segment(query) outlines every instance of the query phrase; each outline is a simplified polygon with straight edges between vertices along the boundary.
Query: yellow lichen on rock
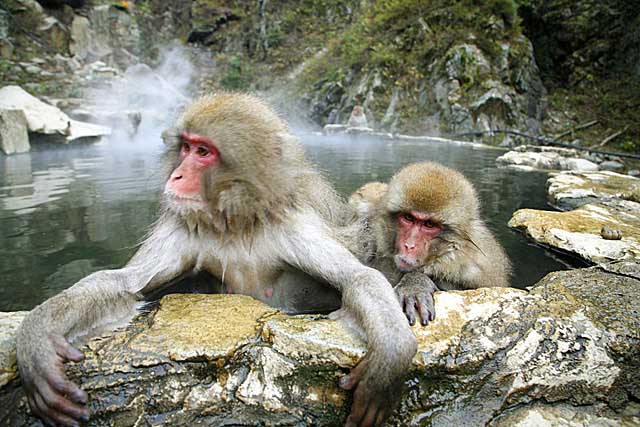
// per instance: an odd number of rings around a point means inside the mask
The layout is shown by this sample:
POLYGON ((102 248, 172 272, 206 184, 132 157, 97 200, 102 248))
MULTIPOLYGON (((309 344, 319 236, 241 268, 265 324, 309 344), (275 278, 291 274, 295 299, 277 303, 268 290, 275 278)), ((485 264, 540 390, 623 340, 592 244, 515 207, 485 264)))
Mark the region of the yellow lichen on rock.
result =
POLYGON ((589 204, 568 212, 559 212, 524 209, 516 211, 509 222, 510 227, 521 229, 529 236, 537 242, 575 253, 592 262, 603 262, 611 260, 628 259, 640 256, 640 216, 632 210, 622 212, 618 209, 602 204, 589 204), (621 240, 609 240, 601 238, 601 231, 604 226, 619 230, 622 236, 621 240))
POLYGON ((191 294, 187 295, 167 295, 161 300, 159 309, 150 328, 133 339, 131 343, 131 349, 141 352, 149 350, 166 351, 171 359, 177 361, 197 359, 211 360, 229 355, 249 340, 258 336, 261 318, 278 312, 276 310, 250 297, 238 295, 212 295, 191 294))

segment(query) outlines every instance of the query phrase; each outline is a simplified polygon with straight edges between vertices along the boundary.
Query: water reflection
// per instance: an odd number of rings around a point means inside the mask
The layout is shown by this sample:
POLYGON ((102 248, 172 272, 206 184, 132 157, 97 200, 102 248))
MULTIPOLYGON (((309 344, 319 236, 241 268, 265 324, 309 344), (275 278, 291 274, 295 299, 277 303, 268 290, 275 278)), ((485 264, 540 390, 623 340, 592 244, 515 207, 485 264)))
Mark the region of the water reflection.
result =
MULTIPOLYGON (((129 258, 155 218, 164 173, 158 168, 162 147, 159 143, 153 146, 119 146, 99 145, 58 148, 18 155, 0 157, 0 311, 29 309, 95 270, 121 266, 129 258)), ((522 207, 541 208, 546 206, 545 185, 546 175, 542 173, 528 173, 496 168, 494 161, 499 152, 438 143, 399 142, 331 139, 305 135, 304 140, 310 158, 318 164, 341 193, 346 196, 365 182, 375 180, 386 181, 399 168, 414 161, 435 160, 463 171, 477 187, 482 201, 483 216, 506 248, 515 265, 514 285, 520 287, 532 284, 549 271, 564 268, 561 264, 507 228, 506 223, 514 210, 522 207)))

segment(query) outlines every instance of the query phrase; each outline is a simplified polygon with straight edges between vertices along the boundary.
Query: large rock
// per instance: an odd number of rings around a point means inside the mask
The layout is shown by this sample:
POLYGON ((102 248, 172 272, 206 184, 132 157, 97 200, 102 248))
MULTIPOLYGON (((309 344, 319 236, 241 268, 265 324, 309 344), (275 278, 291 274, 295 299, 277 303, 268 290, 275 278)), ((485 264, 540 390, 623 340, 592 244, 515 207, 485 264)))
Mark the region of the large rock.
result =
POLYGON ((580 157, 578 150, 555 147, 533 146, 523 146, 517 147, 501 156, 496 159, 497 164, 528 170, 561 170, 584 171, 599 171, 599 165, 587 159, 580 157))
POLYGON ((27 127, 27 121, 23 112, 19 110, 0 109, 0 149, 6 154, 22 153, 30 150, 27 127))
POLYGON ((79 15, 74 17, 70 29, 70 45, 69 47, 70 53, 80 60, 86 60, 90 52, 91 48, 92 33, 91 32, 90 22, 88 18, 79 15))
MULTIPOLYGON (((640 267, 632 262, 605 269, 594 268, 550 274, 530 292, 513 289, 490 288, 461 292, 435 293, 437 319, 427 327, 414 327, 420 345, 403 399, 388 425, 472 426, 553 426, 566 417, 581 421, 580 426, 628 426, 640 423, 637 401, 640 397, 640 299, 640 267)), ((129 328, 88 343, 85 362, 69 365, 69 375, 90 393, 91 425, 154 425, 181 426, 204 425, 343 425, 352 396, 337 386, 338 379, 364 355, 367 348, 357 335, 323 316, 286 316, 250 298, 232 295, 169 295, 162 300, 158 309, 137 318, 129 328)), ((17 380, 0 390, 0 419, 6 426, 30 426, 38 424, 29 414, 17 380)))
POLYGON ((603 201, 606 202, 620 199, 640 202, 640 178, 608 171, 586 173, 551 173, 548 182, 548 194, 550 203, 562 210, 571 209, 585 204, 603 201))
POLYGON ((510 227, 521 229, 529 237, 541 244, 562 250, 579 256, 593 263, 598 263, 616 260, 640 258, 640 204, 633 202, 622 202, 618 204, 589 204, 568 212, 558 212, 529 209, 522 209, 515 212, 509 223, 510 227), (620 232, 622 238, 618 240, 609 240, 603 237, 603 229, 608 228, 620 232))
POLYGON ((607 171, 599 172, 568 172, 552 174, 548 181, 548 195, 551 204, 561 209, 570 211, 562 212, 522 209, 515 212, 509 222, 509 226, 523 231, 529 237, 540 244, 571 253, 593 263, 600 263, 614 260, 635 259, 640 257, 640 179, 607 171))
POLYGON ((67 142, 80 138, 93 137, 98 137, 110 134, 110 129, 102 126, 93 125, 76 121, 72 121, 68 116, 56 107, 45 103, 28 93, 18 86, 5 86, 0 91, 0 108, 16 110, 21 110, 24 114, 26 118, 29 132, 51 135, 63 135, 67 142))

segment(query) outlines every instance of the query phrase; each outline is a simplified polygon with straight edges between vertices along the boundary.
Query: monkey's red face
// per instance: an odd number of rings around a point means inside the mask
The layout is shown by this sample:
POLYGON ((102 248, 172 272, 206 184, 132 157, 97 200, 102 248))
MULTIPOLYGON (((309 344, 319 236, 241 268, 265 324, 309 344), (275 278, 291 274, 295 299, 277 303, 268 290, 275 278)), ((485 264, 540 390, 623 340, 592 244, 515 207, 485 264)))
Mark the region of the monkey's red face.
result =
POLYGON ((416 211, 412 211, 398 214, 396 219, 397 225, 397 232, 395 244, 396 253, 395 258, 395 262, 398 269, 404 272, 409 272, 422 265, 423 261, 428 257, 431 241, 441 233, 443 228, 441 224, 434 220, 432 215, 416 211))
POLYGON ((180 157, 180 164, 172 173, 166 185, 166 191, 174 196, 190 199, 200 199, 202 179, 204 171, 218 163, 220 159, 220 153, 213 141, 203 136, 185 131, 181 134, 180 157))

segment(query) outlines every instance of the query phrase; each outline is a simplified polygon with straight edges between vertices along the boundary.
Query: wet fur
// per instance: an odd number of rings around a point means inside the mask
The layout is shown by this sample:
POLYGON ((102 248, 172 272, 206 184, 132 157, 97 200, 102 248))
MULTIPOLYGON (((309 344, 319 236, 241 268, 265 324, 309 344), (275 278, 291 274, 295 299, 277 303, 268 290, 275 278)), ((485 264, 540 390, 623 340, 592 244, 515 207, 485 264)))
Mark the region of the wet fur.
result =
MULTIPOLYGON (((367 338, 369 349, 361 369, 350 375, 350 382, 357 386, 350 421, 361 422, 357 415, 371 409, 382 419, 388 416, 399 395, 399 389, 417 348, 415 337, 406 323, 392 288, 381 273, 360 263, 344 244, 359 236, 361 221, 353 221, 350 211, 317 170, 305 159, 301 145, 288 131, 286 124, 260 99, 250 95, 225 93, 199 99, 186 111, 175 128, 163 133, 167 178, 179 163, 180 136, 183 130, 210 138, 220 153, 220 162, 205 172, 201 197, 183 197, 166 189, 159 219, 132 259, 121 269, 96 272, 29 312, 18 331, 17 344, 18 363, 32 411, 41 416, 62 420, 75 415, 60 409, 60 402, 71 405, 68 392, 54 394, 46 409, 31 405, 33 398, 56 384, 67 383, 62 364, 66 356, 61 355, 56 345, 119 324, 126 323, 140 306, 140 296, 153 293, 183 274, 195 270, 206 270, 234 291, 270 302, 265 287, 272 286, 281 292, 283 310, 296 310, 295 302, 315 303, 320 299, 331 305, 333 296, 341 294, 342 308, 367 338), (327 295, 327 286, 334 290, 327 295)), ((74 384, 69 383, 74 395, 81 392, 74 384)))

